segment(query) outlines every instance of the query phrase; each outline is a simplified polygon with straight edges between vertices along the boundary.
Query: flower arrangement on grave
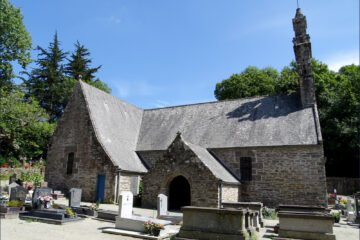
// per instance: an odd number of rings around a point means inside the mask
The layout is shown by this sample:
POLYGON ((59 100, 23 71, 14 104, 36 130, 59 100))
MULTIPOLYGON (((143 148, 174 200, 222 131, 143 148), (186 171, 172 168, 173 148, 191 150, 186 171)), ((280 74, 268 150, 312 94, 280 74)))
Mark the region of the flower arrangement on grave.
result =
POLYGON ((145 231, 151 235, 158 236, 160 232, 160 231, 164 229, 164 226, 160 224, 149 221, 147 221, 144 225, 145 231))
POLYGON ((6 193, 2 193, 0 199, 1 200, 8 200, 9 199, 9 195, 6 193))
POLYGON ((52 196, 48 196, 50 195, 46 196, 42 195, 43 196, 39 196, 38 199, 41 203, 44 203, 49 202, 53 199, 52 196))

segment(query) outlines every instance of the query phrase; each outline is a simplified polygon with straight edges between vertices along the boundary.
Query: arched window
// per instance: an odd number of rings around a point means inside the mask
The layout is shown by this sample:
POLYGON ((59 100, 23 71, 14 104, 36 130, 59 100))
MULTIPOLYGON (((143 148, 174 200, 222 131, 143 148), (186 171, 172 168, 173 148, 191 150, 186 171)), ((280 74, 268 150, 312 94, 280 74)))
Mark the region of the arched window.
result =
POLYGON ((72 174, 73 170, 74 157, 74 153, 73 152, 68 154, 67 163, 67 172, 65 172, 69 175, 72 174))

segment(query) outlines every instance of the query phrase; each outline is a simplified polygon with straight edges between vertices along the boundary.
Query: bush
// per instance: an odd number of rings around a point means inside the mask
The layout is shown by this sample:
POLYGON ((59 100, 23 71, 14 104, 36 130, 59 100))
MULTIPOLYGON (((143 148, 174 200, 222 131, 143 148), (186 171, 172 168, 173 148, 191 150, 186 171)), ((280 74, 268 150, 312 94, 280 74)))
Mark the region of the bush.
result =
POLYGON ((20 207, 24 205, 24 202, 16 200, 12 200, 10 201, 6 204, 10 207, 20 207))
POLYGON ((262 212, 262 216, 263 214, 264 219, 273 219, 273 220, 278 218, 277 216, 277 212, 273 209, 271 209, 267 207, 263 207, 262 212))
POLYGON ((340 220, 340 216, 341 218, 340 212, 333 212, 332 215, 333 216, 336 223, 338 223, 340 220))
POLYGON ((44 176, 42 174, 38 173, 27 172, 25 173, 21 173, 20 179, 23 181, 28 182, 33 182, 34 184, 34 186, 39 186, 42 181, 44 180, 44 176))

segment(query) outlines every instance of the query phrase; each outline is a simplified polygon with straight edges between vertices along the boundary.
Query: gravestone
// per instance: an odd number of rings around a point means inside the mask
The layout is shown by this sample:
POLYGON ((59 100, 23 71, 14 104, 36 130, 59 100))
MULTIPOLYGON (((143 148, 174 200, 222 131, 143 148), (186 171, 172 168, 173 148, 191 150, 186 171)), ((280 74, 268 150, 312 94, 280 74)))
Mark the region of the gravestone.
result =
POLYGON ((15 182, 11 182, 13 183, 9 184, 8 189, 8 194, 12 193, 11 192, 11 189, 14 187, 16 187, 20 185, 15 182))
POLYGON ((71 188, 70 191, 69 206, 72 207, 80 207, 81 197, 82 193, 82 189, 76 188, 71 188))
POLYGON ((16 186, 11 189, 10 196, 9 200, 12 201, 12 200, 16 200, 20 201, 25 202, 27 191, 26 189, 21 186, 16 186))
POLYGON ((49 187, 48 186, 48 182, 40 182, 40 187, 45 188, 49 187))
POLYGON ((11 184, 15 182, 17 177, 15 173, 11 176, 10 176, 9 180, 9 184, 11 184))
POLYGON ((139 188, 140 178, 137 176, 132 176, 130 179, 130 190, 135 196, 139 194, 139 188))
POLYGON ((133 201, 133 196, 132 192, 128 191, 124 191, 120 193, 119 200, 119 211, 118 216, 121 218, 130 218, 132 217, 133 201))
POLYGON ((157 198, 157 214, 158 216, 162 216, 167 215, 168 207, 168 200, 167 196, 163 194, 159 194, 157 198))
POLYGON ((51 195, 51 191, 53 191, 49 188, 46 188, 36 187, 33 193, 32 200, 32 205, 34 209, 39 207, 40 206, 38 198, 39 197, 43 196, 44 197, 49 196, 51 195))

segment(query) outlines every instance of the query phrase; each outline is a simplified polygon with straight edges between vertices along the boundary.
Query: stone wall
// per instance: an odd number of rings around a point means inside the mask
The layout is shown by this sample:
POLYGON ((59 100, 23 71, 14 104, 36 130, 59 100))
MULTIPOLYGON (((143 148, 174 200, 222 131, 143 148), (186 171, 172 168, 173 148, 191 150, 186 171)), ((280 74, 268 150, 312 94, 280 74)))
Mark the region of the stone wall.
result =
POLYGON ((163 156, 165 152, 165 150, 158 150, 156 151, 139 151, 138 153, 141 158, 150 169, 158 160, 163 159, 163 156))
POLYGON ((263 202, 267 206, 276 206, 279 204, 298 204, 326 206, 326 187, 325 166, 322 146, 278 147, 241 148, 221 149, 213 149, 211 150, 240 179, 240 157, 251 157, 252 161, 252 181, 242 182, 239 193, 239 201, 263 202))
POLYGON ((327 189, 328 193, 333 193, 334 189, 338 190, 337 191, 337 194, 346 195, 351 195, 358 191, 360 191, 360 178, 354 178, 336 177, 328 177, 326 178, 327 182, 327 189))
POLYGON ((26 169, 24 168, 1 168, 0 173, 1 171, 1 175, 11 175, 15 173, 17 176, 17 178, 20 178, 22 172, 23 173, 41 173, 41 175, 44 171, 45 167, 34 167, 26 169))
POLYGON ((239 190, 239 185, 229 185, 223 184, 222 189, 222 202, 238 202, 239 190))
POLYGON ((82 188, 82 201, 95 201, 98 175, 105 175, 105 184, 104 199, 108 202, 110 198, 114 199, 115 189, 115 184, 116 168, 105 153, 97 140, 87 109, 86 103, 78 84, 76 89, 62 117, 59 121, 58 126, 52 139, 51 146, 49 149, 47 159, 47 165, 45 173, 45 180, 49 182, 49 186, 56 190, 61 190, 66 191, 73 187, 82 188), (68 153, 74 153, 74 157, 73 170, 72 174, 66 174, 68 153))
MULTIPOLYGON (((166 153, 164 157, 158 160, 143 178, 143 188, 142 203, 143 207, 147 207, 156 208, 158 194, 162 193, 169 196, 169 187, 171 182, 175 177, 180 176, 185 177, 190 185, 191 205, 194 206, 218 207, 219 201, 219 181, 211 172, 197 157, 188 147, 181 142, 176 142, 166 153)), ((148 156, 152 154, 149 152, 148 156)))

